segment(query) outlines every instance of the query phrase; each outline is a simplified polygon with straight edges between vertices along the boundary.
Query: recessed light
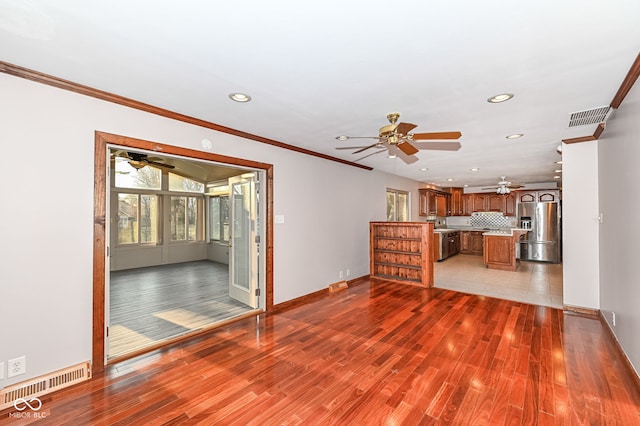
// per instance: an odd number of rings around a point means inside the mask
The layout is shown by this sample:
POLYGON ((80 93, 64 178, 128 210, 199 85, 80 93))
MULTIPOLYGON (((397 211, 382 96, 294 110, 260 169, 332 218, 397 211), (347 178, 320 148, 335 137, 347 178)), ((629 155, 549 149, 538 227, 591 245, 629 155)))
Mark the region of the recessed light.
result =
POLYGON ((508 139, 514 139, 522 137, 525 134, 512 134, 505 137, 508 139))
POLYGON ((498 103, 506 101, 514 97, 514 94, 506 93, 502 94, 496 95, 487 99, 488 103, 498 103))
POLYGON ((447 182, 451 182, 455 180, 453 178, 449 178, 445 180, 449 181, 447 182))
POLYGON ((552 178, 556 179, 560 179, 562 177, 557 175, 556 175, 552 178))
POLYGON ((236 102, 245 103, 251 101, 251 96, 241 93, 231 93, 230 95, 229 93, 229 98, 236 102))
POLYGON ((472 172, 476 172, 480 170, 479 168, 471 168, 470 171, 472 172))
POLYGON ((562 173, 562 169, 556 169, 558 170, 554 170, 554 173, 562 173))
POLYGON ((337 136, 334 138, 340 141, 345 141, 349 139, 349 137, 345 135, 339 135, 341 136, 337 136))
POLYGON ((388 154, 388 158, 393 159, 397 158, 396 154, 390 153, 388 154))
POLYGON ((464 184, 463 187, 468 187, 469 185, 468 184, 464 184))
POLYGON ((561 144, 557 146, 556 151, 557 153, 561 155, 562 153, 562 144, 561 144))
POLYGON ((429 169, 427 168, 420 168, 419 171, 426 171, 429 169))
POLYGON ((555 164, 562 165, 563 163, 563 162, 561 159, 560 161, 556 161, 555 164))

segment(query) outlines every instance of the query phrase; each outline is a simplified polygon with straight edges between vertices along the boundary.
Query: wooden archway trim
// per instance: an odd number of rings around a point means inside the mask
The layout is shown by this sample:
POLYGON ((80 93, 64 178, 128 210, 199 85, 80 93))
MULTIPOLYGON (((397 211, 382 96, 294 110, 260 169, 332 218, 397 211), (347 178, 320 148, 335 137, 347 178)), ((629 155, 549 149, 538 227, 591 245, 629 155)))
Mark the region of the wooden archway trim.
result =
POLYGON ((273 165, 265 163, 258 162, 159 143, 96 131, 95 136, 94 167, 94 214, 93 263, 93 302, 92 347, 93 373, 103 372, 105 365, 105 280, 107 255, 106 250, 107 243, 106 224, 108 217, 106 206, 107 189, 106 172, 107 165, 106 152, 108 144, 140 149, 243 167, 265 171, 266 177, 265 189, 266 193, 265 231, 266 242, 264 246, 265 260, 265 311, 273 310, 273 165))

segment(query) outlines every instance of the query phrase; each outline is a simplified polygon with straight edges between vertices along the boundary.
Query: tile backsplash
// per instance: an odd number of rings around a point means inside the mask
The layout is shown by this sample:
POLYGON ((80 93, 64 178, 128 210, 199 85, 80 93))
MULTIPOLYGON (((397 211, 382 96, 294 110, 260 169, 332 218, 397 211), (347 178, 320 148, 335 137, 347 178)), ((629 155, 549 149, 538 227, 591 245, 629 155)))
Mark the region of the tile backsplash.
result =
POLYGON ((501 213, 497 212, 476 212, 469 216, 451 216, 446 218, 446 223, 448 227, 463 227, 467 226, 485 228, 507 228, 516 227, 517 223, 517 217, 505 216, 501 213))

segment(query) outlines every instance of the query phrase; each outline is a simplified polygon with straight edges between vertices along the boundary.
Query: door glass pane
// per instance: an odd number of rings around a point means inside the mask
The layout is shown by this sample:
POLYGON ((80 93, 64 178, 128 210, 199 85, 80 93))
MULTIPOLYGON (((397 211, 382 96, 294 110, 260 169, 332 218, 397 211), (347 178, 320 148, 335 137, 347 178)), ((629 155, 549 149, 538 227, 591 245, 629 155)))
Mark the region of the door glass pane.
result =
POLYGON ((250 254, 251 244, 250 240, 251 232, 250 201, 251 203, 250 183, 246 182, 233 185, 232 191, 234 214, 234 221, 232 225, 232 234, 235 258, 233 263, 234 269, 235 285, 248 289, 250 288, 250 254))
POLYGON ((211 240, 221 240, 220 211, 220 197, 211 197, 209 201, 210 229, 210 234, 209 236, 211 240))
POLYGON ((122 194, 118 194, 118 244, 129 244, 138 242, 138 194, 122 194))
POLYGON ((188 227, 188 241, 197 241, 197 213, 198 207, 197 198, 193 197, 188 197, 187 200, 188 227))
POLYGON ((173 241, 182 241, 186 240, 186 204, 187 202, 186 197, 171 196, 171 209, 170 220, 171 240, 173 241))
POLYGON ((158 203, 156 195, 140 195, 140 240, 141 243, 156 243, 158 240, 158 203))

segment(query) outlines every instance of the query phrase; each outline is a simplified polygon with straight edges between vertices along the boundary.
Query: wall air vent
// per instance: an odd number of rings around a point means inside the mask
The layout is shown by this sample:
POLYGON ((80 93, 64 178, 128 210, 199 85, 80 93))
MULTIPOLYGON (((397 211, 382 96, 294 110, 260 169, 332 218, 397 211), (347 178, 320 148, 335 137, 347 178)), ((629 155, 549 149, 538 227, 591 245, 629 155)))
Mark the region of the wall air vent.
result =
POLYGON ((606 120, 612 107, 608 106, 599 107, 587 110, 575 112, 570 114, 569 127, 573 127, 585 125, 596 124, 607 121, 606 120))
POLYGON ((89 361, 73 366, 17 384, 8 386, 0 391, 0 410, 12 407, 18 399, 26 400, 53 392, 90 379, 91 377, 91 370, 89 361))

